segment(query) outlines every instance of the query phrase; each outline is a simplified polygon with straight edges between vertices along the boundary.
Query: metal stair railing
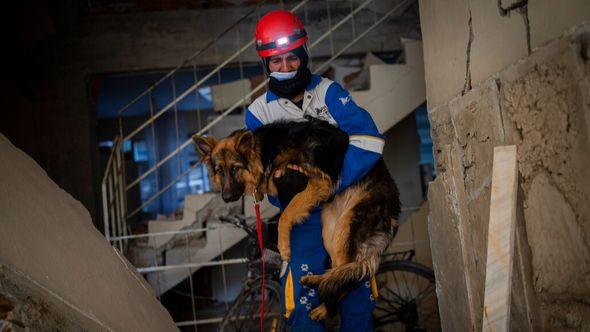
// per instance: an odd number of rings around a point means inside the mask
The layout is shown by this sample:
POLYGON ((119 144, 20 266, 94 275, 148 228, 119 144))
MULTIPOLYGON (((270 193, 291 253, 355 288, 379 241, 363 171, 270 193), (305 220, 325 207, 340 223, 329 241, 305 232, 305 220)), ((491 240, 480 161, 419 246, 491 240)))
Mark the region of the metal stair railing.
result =
POLYGON ((104 232, 107 240, 116 244, 121 252, 124 252, 124 248, 127 243, 127 239, 121 239, 117 241, 111 241, 111 236, 128 236, 128 231, 126 213, 126 193, 124 189, 124 171, 123 173, 124 161, 123 150, 121 147, 121 141, 120 137, 116 137, 113 143, 112 151, 108 160, 101 186, 103 205, 104 232))
MULTIPOLYGON (((177 97, 176 97, 167 105, 155 114, 152 114, 150 118, 130 133, 124 136, 123 141, 128 141, 161 116, 201 86, 215 74, 219 75, 221 69, 229 65, 242 54, 253 47, 254 43, 254 38, 245 45, 239 48, 239 50, 230 56, 220 64, 177 97)), ((190 139, 179 146, 173 151, 159 161, 152 167, 126 186, 126 190, 128 191, 167 162, 174 157, 190 144, 190 139)), ((241 103, 231 107, 212 122, 199 130, 199 134, 204 133, 224 118, 263 87, 266 83, 261 84, 251 93, 241 100, 241 103)), ((311 0, 302 0, 289 11, 295 12, 307 4, 311 0)), ((215 42, 232 29, 231 28, 226 30, 206 46, 203 51, 212 45, 217 46, 215 42)), ((143 208, 147 205, 145 204, 130 213, 128 217, 132 217, 143 208)), ((239 20, 241 22, 252 15, 257 10, 253 10, 239 20)), ((136 98, 135 102, 147 94, 151 93, 153 89, 144 93, 136 98)), ((129 108, 129 104, 119 113, 120 117, 124 111, 129 108)), ((189 63, 191 59, 187 59, 183 64, 189 63)), ((168 73, 166 77, 172 77, 173 74, 168 73)), ((174 69, 178 70, 183 66, 181 65, 174 69)), ((159 83, 163 82, 166 78, 162 78, 159 83)), ((122 128, 119 135, 123 136, 122 128)), ((197 55, 204 53, 199 51, 197 55)), ((194 54, 191 58, 197 57, 194 54)), ((260 4, 255 7, 260 8, 260 4)), ((156 195, 161 195, 161 192, 156 195)))
MULTIPOLYGON (((327 31, 313 40, 309 47, 310 51, 328 37, 330 43, 331 57, 314 68, 311 62, 314 73, 323 72, 331 63, 385 20, 395 14, 404 11, 414 0, 403 0, 378 18, 378 14, 374 10, 374 23, 358 35, 354 23, 355 15, 377 0, 364 0, 356 8, 350 0, 350 13, 333 25, 330 7, 330 0, 323 0, 326 4, 329 27, 327 31), (337 52, 334 48, 333 32, 352 20, 352 40, 337 52)), ((242 72, 241 54, 253 47, 254 41, 253 39, 217 66, 210 72, 178 96, 174 89, 174 99, 157 113, 150 101, 150 118, 127 135, 123 134, 123 120, 122 116, 132 105, 145 96, 151 97, 151 93, 156 87, 167 79, 173 77, 175 73, 197 56, 203 53, 203 49, 196 52, 190 58, 186 60, 128 104, 119 112, 120 134, 123 139, 119 138, 120 144, 115 144, 112 153, 117 154, 116 149, 121 149, 124 143, 132 138, 142 130, 151 125, 154 133, 154 121, 172 108, 176 112, 176 105, 182 100, 201 86, 215 74, 220 75, 220 70, 239 58, 240 62, 240 71, 242 72)), ((122 180, 116 182, 118 186, 123 186, 125 194, 154 172, 157 178, 157 170, 192 144, 191 138, 179 144, 178 135, 178 128, 176 128, 177 138, 176 148, 159 160, 154 158, 156 164, 126 185, 124 169, 118 170, 123 173, 117 177, 122 180)), ((162 187, 158 184, 158 191, 151 197, 138 207, 128 212, 125 202, 120 205, 125 207, 123 214, 125 220, 134 216, 144 208, 152 203, 200 164, 196 164, 183 171, 178 171, 179 175, 169 183, 162 187)), ((267 80, 265 80, 204 127, 200 127, 198 134, 202 134, 206 132, 239 107, 266 86, 267 80)), ((305 17, 307 16, 307 4, 311 0, 303 0, 290 10, 295 12, 303 8, 305 17)), ((223 35, 232 29, 228 28, 217 38, 207 44, 206 48, 213 46, 217 47, 216 41, 223 35)), ((239 20, 238 24, 255 13, 256 9, 250 11, 239 20)), ((103 188, 107 179, 106 172, 103 181, 103 188)), ((105 213, 105 226, 109 216, 105 213)), ((105 205, 103 211, 110 211, 105 205)), ((152 139, 155 139, 155 134, 152 134, 152 139)), ((157 152, 153 151, 155 158, 157 152)), ((102 194, 108 198, 108 194, 102 194)), ((121 233, 113 235, 124 235, 121 233)))
MULTIPOLYGON (((172 84, 175 85, 174 76, 198 57, 214 47, 217 48, 217 42, 229 34, 232 30, 236 29, 239 42, 239 25, 249 19, 258 12, 261 6, 265 4, 268 0, 263 0, 205 45, 142 92, 118 111, 119 135, 114 139, 110 157, 101 184, 102 189, 104 230, 107 238, 119 238, 127 235, 127 230, 120 225, 122 220, 124 226, 127 219, 132 217, 144 207, 150 204, 182 178, 199 165, 194 165, 185 171, 173 181, 162 188, 159 193, 148 199, 147 203, 129 213, 127 209, 127 195, 120 195, 121 188, 125 194, 142 180, 180 152, 182 149, 175 149, 172 154, 159 161, 154 146, 153 157, 157 164, 127 186, 124 166, 124 155, 121 150, 125 143, 151 124, 151 136, 155 141, 155 129, 153 125, 154 121, 168 111, 173 108, 176 116, 177 111, 175 106, 192 92, 196 90, 215 74, 219 74, 220 70, 238 58, 241 67, 241 55, 253 46, 252 40, 212 70, 204 77, 197 80, 196 65, 193 65, 194 84, 181 94, 176 97, 176 89, 173 85, 173 101, 156 113, 152 96, 155 90, 172 77, 172 84), (124 114, 145 98, 149 99, 150 118, 145 122, 128 134, 124 134, 124 114)), ((306 4, 309 0, 299 1, 292 11, 297 10, 306 4)), ((199 128, 201 127, 200 109, 197 109, 199 128)), ((196 92, 197 108, 199 104, 198 95, 196 92)), ((176 117, 177 133, 178 139, 178 123, 176 117)), ((156 182, 156 186, 159 190, 160 185, 156 182)), ((124 244, 119 243, 120 250, 124 244)), ((281 7, 285 6, 281 0, 281 7)))

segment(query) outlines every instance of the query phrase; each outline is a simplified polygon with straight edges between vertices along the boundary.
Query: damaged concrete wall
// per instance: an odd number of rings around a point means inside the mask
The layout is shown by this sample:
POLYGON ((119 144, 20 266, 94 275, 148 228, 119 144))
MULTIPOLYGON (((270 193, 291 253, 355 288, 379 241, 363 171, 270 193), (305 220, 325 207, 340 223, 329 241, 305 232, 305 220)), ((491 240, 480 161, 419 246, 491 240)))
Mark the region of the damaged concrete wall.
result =
POLYGON ((125 258, 112 248, 102 235, 94 228, 88 212, 82 204, 56 185, 32 159, 14 146, 0 133, 0 252, 0 331, 175 331, 176 327, 167 311, 156 299, 155 295, 145 280, 125 258))
POLYGON ((453 0, 446 3, 421 1, 421 20, 423 29, 428 103, 438 178, 429 187, 430 218, 429 227, 443 329, 447 331, 481 330, 492 156, 494 145, 517 144, 524 221, 530 253, 531 280, 540 305, 541 323, 547 330, 590 331, 590 226, 590 66, 589 57, 590 23, 580 23, 590 18, 590 1, 553 2, 545 1, 499 1, 501 8, 493 1, 453 0), (513 2, 519 8, 510 11, 513 2), (450 34, 441 36, 441 30, 450 34))
POLYGON ((582 0, 555 1, 551 0, 526 0, 522 1, 510 0, 458 0, 436 1, 420 0, 420 17, 423 39, 427 98, 430 108, 445 102, 458 94, 467 92, 470 88, 529 54, 536 48, 543 45, 560 36, 570 28, 590 19, 590 1, 582 0))

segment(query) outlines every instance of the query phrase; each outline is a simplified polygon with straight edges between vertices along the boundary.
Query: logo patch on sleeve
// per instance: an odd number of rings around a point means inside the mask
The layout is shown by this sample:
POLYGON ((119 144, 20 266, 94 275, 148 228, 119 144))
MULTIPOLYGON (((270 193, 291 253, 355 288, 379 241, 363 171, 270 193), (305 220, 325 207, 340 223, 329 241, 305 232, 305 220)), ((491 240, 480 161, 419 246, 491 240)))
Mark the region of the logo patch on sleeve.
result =
POLYGON ((339 99, 343 106, 344 106, 349 102, 351 101, 351 96, 349 95, 345 97, 340 97, 339 99))

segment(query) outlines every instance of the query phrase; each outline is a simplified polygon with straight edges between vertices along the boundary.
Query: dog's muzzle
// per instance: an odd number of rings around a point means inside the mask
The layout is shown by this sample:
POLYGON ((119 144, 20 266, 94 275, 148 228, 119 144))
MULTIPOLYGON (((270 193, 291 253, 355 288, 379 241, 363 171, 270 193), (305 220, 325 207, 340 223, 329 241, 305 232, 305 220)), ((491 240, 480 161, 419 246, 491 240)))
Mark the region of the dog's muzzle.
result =
POLYGON ((229 192, 223 192, 222 194, 222 198, 226 203, 231 202, 237 201, 241 196, 241 195, 236 194, 229 192))

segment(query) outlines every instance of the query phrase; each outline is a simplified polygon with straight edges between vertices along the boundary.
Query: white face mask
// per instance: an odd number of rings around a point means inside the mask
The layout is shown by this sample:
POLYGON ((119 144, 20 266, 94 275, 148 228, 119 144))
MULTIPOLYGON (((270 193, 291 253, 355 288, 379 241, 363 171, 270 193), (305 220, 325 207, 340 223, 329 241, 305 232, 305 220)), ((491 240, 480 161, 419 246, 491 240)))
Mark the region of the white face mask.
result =
POLYGON ((282 81, 291 79, 295 77, 297 73, 297 71, 292 71, 290 72, 273 72, 269 75, 272 77, 278 80, 278 81, 282 81))

